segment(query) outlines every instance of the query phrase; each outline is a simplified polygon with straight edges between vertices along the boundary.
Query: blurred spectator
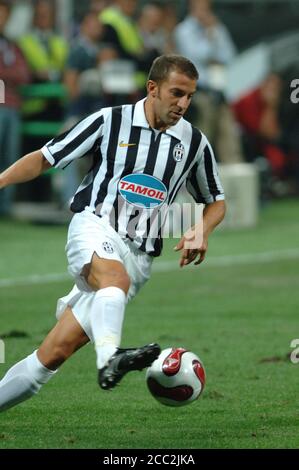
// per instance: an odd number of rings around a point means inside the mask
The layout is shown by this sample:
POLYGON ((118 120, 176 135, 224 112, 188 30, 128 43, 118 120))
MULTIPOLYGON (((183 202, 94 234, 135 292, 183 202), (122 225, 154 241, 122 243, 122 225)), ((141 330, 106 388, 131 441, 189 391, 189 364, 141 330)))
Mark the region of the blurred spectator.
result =
POLYGON ((131 61, 137 71, 136 76, 136 85, 144 94, 144 88, 146 81, 147 74, 153 60, 157 55, 157 51, 145 49, 142 37, 139 32, 134 16, 137 8, 137 0, 114 0, 113 6, 104 9, 100 15, 101 20, 105 26, 104 30, 103 41, 116 49, 119 58, 131 61))
MULTIPOLYGON (((103 26, 99 20, 96 13, 91 11, 86 13, 82 20, 80 27, 80 34, 74 41, 71 47, 64 76, 64 82, 67 88, 69 99, 69 104, 67 110, 67 118, 71 118, 75 122, 99 109, 103 106, 103 102, 99 70, 97 69, 102 57, 107 55, 100 46, 100 39, 103 33, 103 26)), ((113 50, 110 56, 113 59, 113 50)))
MULTIPOLYGON (((74 41, 71 48, 64 76, 64 82, 66 86, 68 94, 68 104, 66 108, 66 116, 63 131, 67 131, 81 119, 105 106, 104 96, 103 96, 101 84, 100 66, 101 62, 115 58, 116 52, 110 47, 101 46, 100 41, 103 31, 103 26, 99 20, 97 13, 93 11, 89 11, 84 16, 80 25, 80 34, 74 41)), ((79 186, 80 180, 80 166, 78 161, 77 164, 68 166, 63 173, 55 175, 54 182, 62 206, 66 207, 79 186)), ((90 163, 85 159, 83 163, 86 171, 86 165, 90 163)))
POLYGON ((175 46, 174 34, 173 34, 178 22, 176 4, 173 0, 164 2, 163 8, 164 12, 164 16, 163 27, 166 32, 167 36, 167 41, 165 46, 165 50, 169 53, 174 53, 176 49, 175 46))
MULTIPOLYGON (((10 6, 8 2, 0 0, 0 77, 4 86, 2 91, 4 92, 4 96, 0 96, 0 172, 13 163, 20 155, 20 120, 19 116, 20 98, 18 92, 18 86, 29 82, 29 72, 24 58, 21 52, 16 45, 5 36, 4 29, 9 18, 10 10, 10 6)), ((0 192, 0 215, 10 215, 13 197, 12 188, 8 188, 0 192)))
MULTIPOLYGON (((67 58, 68 48, 67 43, 63 37, 55 33, 55 15, 54 4, 48 0, 37 0, 34 7, 33 23, 33 27, 30 33, 21 36, 18 42, 30 68, 35 83, 60 82, 67 58)), ((24 113, 31 116, 40 114, 47 119, 51 119, 51 114, 55 119, 57 116, 57 103, 49 102, 45 99, 31 99, 26 102, 23 109, 24 113)))
POLYGON ((236 54, 236 49, 228 30, 215 15, 212 10, 211 4, 211 0, 189 0, 189 13, 185 20, 178 25, 175 31, 175 40, 178 51, 182 53, 193 61, 200 73, 200 85, 207 88, 211 88, 210 75, 211 65, 226 65, 230 63, 236 54))
MULTIPOLYGON (((68 45, 63 36, 56 33, 55 28, 55 2, 47 0, 38 0, 34 1, 33 20, 31 31, 20 37, 18 43, 23 53, 30 68, 33 80, 33 84, 44 84, 45 86, 42 92, 36 97, 27 97, 24 101, 22 108, 22 115, 25 122, 37 121, 42 123, 51 122, 58 124, 63 121, 64 107, 60 85, 67 58, 68 50, 68 45), (58 88, 53 87, 56 83, 58 88)), ((26 193, 26 196, 29 200, 48 201, 51 196, 51 179, 47 175, 43 175, 42 179, 31 182, 18 189, 20 193, 26 193)), ((44 125, 37 127, 36 125, 34 132, 31 131, 26 133, 23 140, 23 153, 27 153, 33 148, 40 148, 43 144, 51 135, 45 131, 44 125)))
POLYGON ((10 1, 11 7, 11 11, 10 15, 9 20, 5 28, 5 32, 10 39, 16 39, 27 32, 30 26, 32 18, 32 4, 26 0, 18 0, 18 2, 14 1, 10 1))
POLYGON ((98 15, 106 8, 111 5, 111 0, 91 0, 90 3, 89 10, 97 14, 98 15))
POLYGON ((146 50, 153 50, 157 51, 157 55, 160 55, 164 53, 170 53, 169 39, 167 30, 164 26, 164 15, 165 13, 163 5, 161 3, 152 1, 144 5, 141 11, 138 19, 139 31, 143 39, 143 43, 146 50))
MULTIPOLYGON (((293 172, 298 173, 299 161, 299 156, 294 154, 288 141, 288 128, 284 126, 286 123, 281 121, 281 103, 283 84, 281 77, 275 73, 271 73, 258 88, 253 90, 233 104, 233 108, 237 119, 241 126, 243 134, 245 152, 247 160, 251 161, 255 160, 258 156, 265 156, 270 165, 272 174, 277 181, 287 180, 294 176, 293 172)), ((276 185, 277 189, 283 186, 276 185)))
POLYGON ((189 13, 185 20, 176 27, 174 34, 175 43, 177 52, 189 58, 196 66, 200 75, 198 86, 200 91, 195 96, 193 101, 199 116, 193 118, 195 125, 201 128, 215 147, 217 157, 221 162, 230 163, 243 161, 240 140, 232 113, 224 98, 223 91, 225 84, 225 68, 235 56, 236 50, 231 37, 227 29, 213 13, 210 0, 189 0, 189 13))

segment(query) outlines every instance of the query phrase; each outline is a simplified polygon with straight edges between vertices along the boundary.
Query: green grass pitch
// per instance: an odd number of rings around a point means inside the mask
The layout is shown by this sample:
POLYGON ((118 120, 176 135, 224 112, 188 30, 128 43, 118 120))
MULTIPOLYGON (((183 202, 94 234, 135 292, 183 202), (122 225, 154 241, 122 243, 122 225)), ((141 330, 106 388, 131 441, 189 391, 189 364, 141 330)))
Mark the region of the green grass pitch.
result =
MULTIPOLYGON (((118 388, 110 392, 100 390, 96 380, 95 353, 89 344, 70 359, 36 397, 0 415, 0 448, 67 448, 128 449, 280 448, 299 448, 298 421, 298 382, 299 364, 292 364, 289 358, 291 341, 299 336, 298 316, 299 312, 299 233, 298 200, 271 203, 262 210, 260 223, 256 229, 232 231, 218 230, 211 237, 207 261, 199 267, 152 273, 152 278, 127 309, 123 335, 123 346, 133 346, 157 340, 162 347, 183 346, 197 353, 204 362, 207 375, 206 389, 198 401, 183 408, 165 407, 156 402, 147 391, 144 372, 129 373, 118 388), (239 261, 220 264, 225 255, 239 261), (271 254, 263 261, 265 252, 271 254)), ((64 249, 67 227, 47 227, 0 220, 0 335, 5 341, 5 363, 0 365, 0 377, 14 363, 33 351, 55 323, 54 313, 57 298, 67 292, 71 285, 71 280, 31 283, 30 276, 66 272, 64 249), (12 281, 10 285, 4 285, 7 279, 12 281), (23 332, 18 338, 13 332, 23 332)), ((176 261, 179 256, 172 251, 175 241, 167 240, 162 261, 176 261)))

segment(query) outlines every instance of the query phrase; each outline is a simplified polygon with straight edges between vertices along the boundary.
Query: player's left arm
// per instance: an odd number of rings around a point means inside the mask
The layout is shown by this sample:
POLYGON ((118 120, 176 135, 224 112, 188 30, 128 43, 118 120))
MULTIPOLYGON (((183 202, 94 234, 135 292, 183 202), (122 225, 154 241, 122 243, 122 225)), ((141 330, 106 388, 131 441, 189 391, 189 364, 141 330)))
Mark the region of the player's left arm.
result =
POLYGON ((181 251, 180 268, 195 261, 195 265, 200 264, 205 258, 208 246, 208 237, 214 229, 223 219, 225 215, 226 206, 224 200, 219 200, 206 205, 203 211, 203 215, 202 220, 199 221, 186 232, 174 249, 177 251, 181 251))

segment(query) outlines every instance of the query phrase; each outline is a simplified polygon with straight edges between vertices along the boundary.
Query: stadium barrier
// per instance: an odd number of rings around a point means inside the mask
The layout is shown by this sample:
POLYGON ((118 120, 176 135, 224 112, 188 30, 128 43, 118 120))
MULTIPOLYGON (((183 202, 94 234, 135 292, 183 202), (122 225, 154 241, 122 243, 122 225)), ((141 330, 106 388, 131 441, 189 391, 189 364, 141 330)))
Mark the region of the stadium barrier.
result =
MULTIPOLYGON (((20 89, 21 95, 24 100, 32 98, 53 99, 59 99, 63 101, 66 99, 66 90, 64 85, 60 83, 43 83, 39 84, 23 85, 20 89)), ((22 131, 23 135, 52 137, 58 134, 61 129, 62 124, 60 120, 56 121, 44 120, 31 120, 22 123, 22 131)))
POLYGON ((238 163, 234 164, 218 164, 221 181, 225 191, 227 206, 227 212, 224 220, 221 226, 231 228, 238 228, 255 227, 258 221, 259 207, 259 197, 260 193, 259 174, 257 165, 249 163, 238 163))

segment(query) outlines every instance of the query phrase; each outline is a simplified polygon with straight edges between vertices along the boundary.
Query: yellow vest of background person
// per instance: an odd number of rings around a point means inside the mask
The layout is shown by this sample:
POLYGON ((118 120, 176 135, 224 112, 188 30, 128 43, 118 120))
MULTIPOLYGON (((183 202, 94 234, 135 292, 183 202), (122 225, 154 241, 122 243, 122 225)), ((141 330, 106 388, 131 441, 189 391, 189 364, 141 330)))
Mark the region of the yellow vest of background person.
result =
MULTIPOLYGON (((105 9, 100 13, 99 18, 103 24, 109 25, 114 28, 116 32, 121 45, 124 50, 129 54, 135 56, 141 55, 143 52, 143 41, 135 24, 126 16, 122 14, 122 12, 115 8, 111 7, 105 9)), ((146 82, 146 73, 139 71, 136 74, 136 84, 139 88, 143 88, 146 82)))
MULTIPOLYGON (((66 63, 68 52, 68 46, 66 42, 62 37, 55 35, 51 35, 48 40, 48 47, 46 48, 40 40, 38 36, 34 34, 26 34, 18 40, 18 44, 22 51, 33 74, 37 72, 48 71, 51 76, 51 73, 58 76, 62 73, 66 63)), ((25 115, 28 115, 40 112, 45 108, 47 100, 42 98, 33 98, 25 101, 22 107, 22 110, 25 115)))

